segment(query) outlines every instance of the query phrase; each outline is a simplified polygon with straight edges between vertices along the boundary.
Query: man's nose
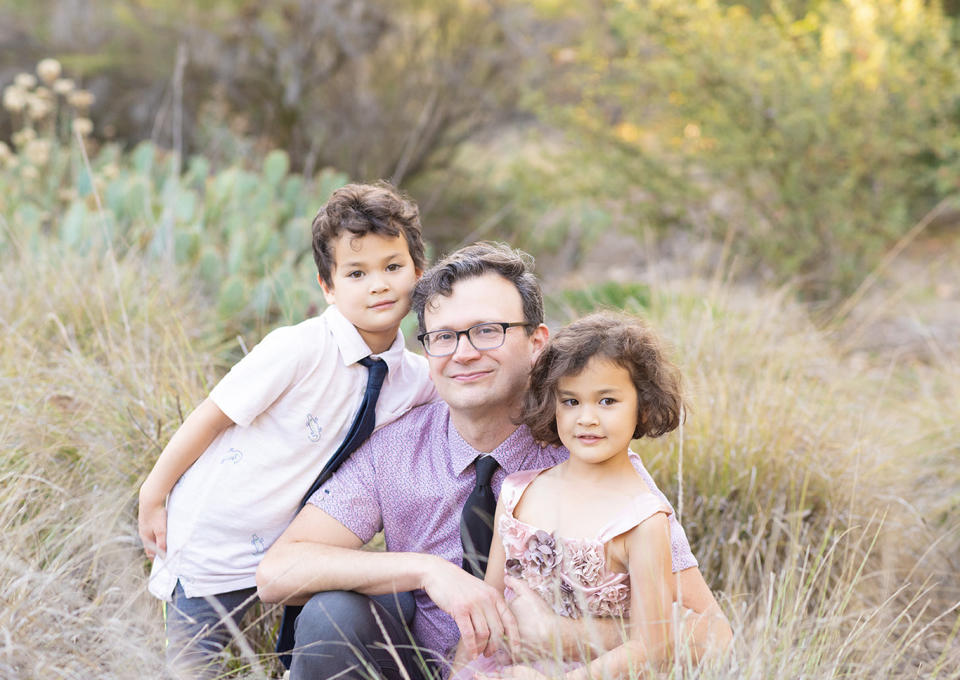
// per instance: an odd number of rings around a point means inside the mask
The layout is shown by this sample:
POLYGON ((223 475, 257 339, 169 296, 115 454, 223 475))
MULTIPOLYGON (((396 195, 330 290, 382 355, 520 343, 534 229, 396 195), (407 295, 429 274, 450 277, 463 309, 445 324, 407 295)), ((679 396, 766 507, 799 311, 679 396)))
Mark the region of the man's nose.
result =
POLYGON ((454 360, 461 362, 472 360, 480 356, 480 352, 473 345, 465 332, 457 336, 457 344, 453 356, 454 360))

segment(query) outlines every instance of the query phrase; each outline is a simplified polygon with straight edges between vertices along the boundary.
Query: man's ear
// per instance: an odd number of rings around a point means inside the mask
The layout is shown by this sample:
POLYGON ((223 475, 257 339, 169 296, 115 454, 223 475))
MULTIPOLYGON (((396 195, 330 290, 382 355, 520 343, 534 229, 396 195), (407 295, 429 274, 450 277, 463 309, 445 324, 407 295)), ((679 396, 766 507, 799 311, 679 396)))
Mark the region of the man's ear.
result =
POLYGON ((335 304, 335 299, 332 286, 328 287, 319 274, 318 273, 317 278, 318 282, 323 292, 325 300, 328 304, 335 304))
POLYGON ((549 339, 549 330, 547 326, 541 323, 530 336, 530 340, 532 349, 531 356, 531 367, 539 355, 545 348, 549 339))

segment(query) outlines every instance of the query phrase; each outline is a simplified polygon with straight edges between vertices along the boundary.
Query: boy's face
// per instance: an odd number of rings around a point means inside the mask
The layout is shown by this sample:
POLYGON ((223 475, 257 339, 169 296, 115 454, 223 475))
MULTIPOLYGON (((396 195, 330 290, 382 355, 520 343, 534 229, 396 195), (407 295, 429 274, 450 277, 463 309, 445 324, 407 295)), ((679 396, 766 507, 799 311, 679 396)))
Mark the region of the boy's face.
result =
POLYGON ((422 272, 415 267, 403 233, 393 238, 370 233, 358 238, 349 233, 344 233, 337 238, 333 248, 335 265, 331 274, 332 286, 328 287, 320 278, 320 284, 327 302, 334 305, 357 329, 373 353, 383 352, 392 344, 401 320, 409 312, 412 291, 422 272))

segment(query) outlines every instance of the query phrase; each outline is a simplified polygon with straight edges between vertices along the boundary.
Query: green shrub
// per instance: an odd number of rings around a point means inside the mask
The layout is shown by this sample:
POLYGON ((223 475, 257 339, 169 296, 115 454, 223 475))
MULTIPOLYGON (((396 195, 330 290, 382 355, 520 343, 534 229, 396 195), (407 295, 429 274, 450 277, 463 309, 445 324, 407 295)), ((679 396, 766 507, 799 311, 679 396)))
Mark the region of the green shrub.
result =
POLYGON ((593 197, 601 205, 612 200, 623 208, 619 226, 629 229, 687 227, 731 239, 736 250, 774 273, 780 281, 793 278, 807 297, 832 300, 861 281, 894 242, 941 200, 958 194, 960 175, 960 52, 951 38, 956 24, 932 3, 873 0, 812 2, 806 15, 794 16, 779 3, 769 3, 770 11, 755 14, 711 0, 609 1, 583 8, 570 46, 557 52, 563 73, 532 104, 567 133, 566 143, 573 151, 542 186, 555 186, 554 198, 561 202, 572 194, 593 197))
MULTIPOLYGON (((511 34, 519 28, 509 7, 455 0, 371 0, 268 3, 233 0, 188 4, 159 0, 131 7, 125 0, 103 0, 94 8, 79 8, 51 0, 7 3, 1 18, 11 33, 49 53, 62 54, 65 64, 87 79, 96 80, 102 101, 94 113, 120 138, 132 144, 146 139, 229 163, 241 158, 254 158, 265 149, 282 148, 290 155, 293 167, 311 176, 318 167, 334 166, 362 180, 390 179, 398 185, 426 169, 442 165, 463 138, 512 112, 517 100, 518 68, 524 48, 511 34), (65 33, 58 26, 75 26, 75 32, 65 33), (170 92, 171 75, 176 83, 176 94, 170 92)), ((0 69, 23 67, 21 49, 0 54, 0 69)))

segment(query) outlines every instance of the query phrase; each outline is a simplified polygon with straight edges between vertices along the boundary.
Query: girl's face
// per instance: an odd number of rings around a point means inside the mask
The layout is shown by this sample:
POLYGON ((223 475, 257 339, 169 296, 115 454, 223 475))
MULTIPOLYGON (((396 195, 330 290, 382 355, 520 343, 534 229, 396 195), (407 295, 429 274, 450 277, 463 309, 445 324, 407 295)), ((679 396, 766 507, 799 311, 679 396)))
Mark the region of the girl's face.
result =
POLYGON ((620 455, 625 455, 636 428, 638 400, 637 393, 627 369, 604 358, 592 358, 578 375, 565 376, 558 381, 557 388, 556 420, 559 437, 574 459, 593 464, 604 463, 620 455))

